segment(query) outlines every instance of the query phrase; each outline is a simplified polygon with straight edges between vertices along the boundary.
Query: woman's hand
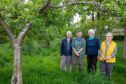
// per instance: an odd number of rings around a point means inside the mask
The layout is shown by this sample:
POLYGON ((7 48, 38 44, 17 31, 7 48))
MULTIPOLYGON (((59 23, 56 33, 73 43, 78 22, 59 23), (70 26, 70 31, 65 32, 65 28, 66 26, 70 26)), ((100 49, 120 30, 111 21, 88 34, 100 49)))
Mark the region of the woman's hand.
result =
POLYGON ((75 52, 76 56, 80 56, 79 52, 75 52))
POLYGON ((102 54, 102 58, 104 62, 106 59, 102 54))
POLYGON ((104 59, 107 60, 111 58, 111 56, 109 56, 104 59))
POLYGON ((97 60, 99 60, 100 56, 97 56, 97 60))

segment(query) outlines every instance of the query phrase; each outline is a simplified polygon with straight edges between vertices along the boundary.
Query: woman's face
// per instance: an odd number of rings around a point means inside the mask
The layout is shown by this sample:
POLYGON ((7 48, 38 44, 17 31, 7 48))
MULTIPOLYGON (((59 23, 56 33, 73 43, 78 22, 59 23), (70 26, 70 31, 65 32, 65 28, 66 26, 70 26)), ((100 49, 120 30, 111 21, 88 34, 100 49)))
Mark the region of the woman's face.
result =
POLYGON ((93 37, 95 34, 90 32, 88 33, 89 37, 93 37))
POLYGON ((67 38, 71 38, 72 36, 73 35, 69 33, 68 35, 67 33, 67 38))
POLYGON ((78 32, 77 35, 77 37, 80 37, 78 38, 82 37, 82 32, 78 32))
POLYGON ((114 36, 106 36, 106 41, 110 42, 111 40, 112 42, 113 37, 114 36))

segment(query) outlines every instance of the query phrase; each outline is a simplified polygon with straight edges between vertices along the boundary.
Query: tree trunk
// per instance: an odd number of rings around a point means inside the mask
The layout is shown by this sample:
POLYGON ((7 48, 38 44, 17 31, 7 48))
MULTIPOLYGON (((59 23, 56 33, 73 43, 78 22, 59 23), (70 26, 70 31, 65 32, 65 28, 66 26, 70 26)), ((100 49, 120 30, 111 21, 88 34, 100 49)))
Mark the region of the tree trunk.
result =
POLYGON ((13 50, 14 54, 14 60, 13 69, 13 73, 11 81, 11 84, 22 84, 22 61, 21 63, 22 59, 21 50, 21 46, 19 45, 19 41, 17 40, 16 39, 14 44, 13 45, 14 52, 13 50))
POLYGON ((124 28, 124 58, 126 58, 126 25, 124 28))

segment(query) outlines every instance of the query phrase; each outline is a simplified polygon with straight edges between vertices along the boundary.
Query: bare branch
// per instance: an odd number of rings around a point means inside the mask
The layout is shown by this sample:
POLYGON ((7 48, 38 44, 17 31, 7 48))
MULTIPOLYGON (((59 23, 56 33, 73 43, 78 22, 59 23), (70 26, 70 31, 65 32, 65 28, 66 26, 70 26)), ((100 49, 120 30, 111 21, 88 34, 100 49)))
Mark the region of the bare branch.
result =
POLYGON ((52 0, 45 0, 44 6, 43 4, 39 10, 40 13, 44 12, 48 7, 51 1, 52 0))
POLYGON ((19 44, 21 45, 24 38, 26 34, 31 26, 31 24, 29 23, 27 23, 18 36, 18 38, 17 38, 20 43, 19 44))
POLYGON ((88 6, 88 4, 95 5, 96 5, 96 2, 92 1, 88 1, 84 2, 86 1, 82 1, 80 2, 69 2, 65 4, 57 6, 53 5, 49 5, 50 8, 61 8, 72 5, 83 4, 83 5, 87 4, 88 6))
POLYGON ((78 2, 69 2, 65 4, 57 6, 50 4, 49 5, 50 8, 63 8, 67 6, 74 5, 80 5, 78 4, 87 5, 94 5, 94 7, 95 7, 99 10, 103 12, 107 12, 105 11, 107 10, 95 1, 82 1, 78 2))
POLYGON ((50 0, 46 0, 45 3, 39 10, 40 13, 44 12, 48 7, 51 8, 63 8, 67 6, 76 5, 81 5, 79 4, 86 5, 94 5, 94 7, 95 7, 102 12, 106 12, 106 9, 99 4, 94 0, 95 1, 86 1, 72 2, 68 2, 64 4, 60 5, 56 5, 49 3, 52 1, 50 0))
POLYGON ((6 22, 1 18, 0 19, 0 23, 1 25, 5 30, 9 37, 9 39, 10 39, 13 44, 14 42, 14 40, 15 38, 11 30, 6 22))

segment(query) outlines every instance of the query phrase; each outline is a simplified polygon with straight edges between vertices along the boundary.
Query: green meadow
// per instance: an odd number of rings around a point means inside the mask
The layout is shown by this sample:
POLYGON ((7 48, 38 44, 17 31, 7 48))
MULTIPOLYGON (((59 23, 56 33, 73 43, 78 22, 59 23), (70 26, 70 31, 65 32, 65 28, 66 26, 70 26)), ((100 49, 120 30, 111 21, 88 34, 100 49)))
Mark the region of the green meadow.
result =
MULTIPOLYGON (((126 62, 122 57, 123 49, 123 42, 117 42, 118 46, 118 53, 116 57, 117 57, 117 61, 114 67, 111 79, 112 80, 108 81, 101 77, 99 67, 100 64, 98 60, 97 68, 98 68, 96 73, 92 75, 93 74, 87 74, 87 69, 86 71, 87 66, 86 59, 86 55, 85 58, 84 65, 85 65, 83 73, 79 73, 77 69, 75 73, 73 73, 70 71, 69 73, 63 72, 60 71, 59 67, 60 63, 59 48, 58 43, 57 46, 56 46, 49 48, 38 48, 33 46, 29 47, 25 45, 22 50, 23 57, 22 60, 23 66, 22 64, 23 70, 23 83, 26 84, 109 84, 125 84, 126 72, 126 66, 125 68, 126 62)), ((11 47, 8 43, 4 44, 1 44, 0 47, 0 84, 10 84, 12 72, 13 56, 12 50, 11 47)))

